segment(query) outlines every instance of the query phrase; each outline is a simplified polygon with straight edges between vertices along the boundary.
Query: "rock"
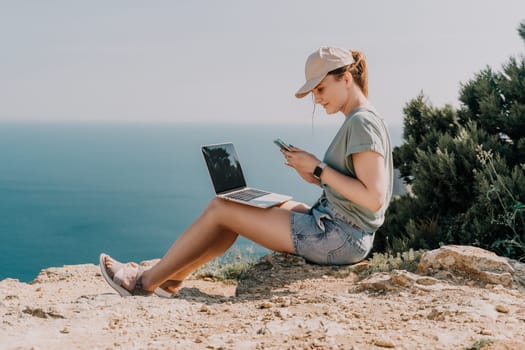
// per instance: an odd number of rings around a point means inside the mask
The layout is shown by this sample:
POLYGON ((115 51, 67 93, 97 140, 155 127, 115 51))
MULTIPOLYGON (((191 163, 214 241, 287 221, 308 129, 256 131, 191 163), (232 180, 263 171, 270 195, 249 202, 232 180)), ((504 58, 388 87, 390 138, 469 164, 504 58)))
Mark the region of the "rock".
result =
POLYGON ((474 279, 485 283, 500 284, 508 287, 512 286, 514 269, 505 258, 497 256, 496 254, 480 248, 468 246, 459 246, 451 245, 442 247, 438 249, 426 252, 422 254, 418 267, 419 272, 423 274, 430 274, 435 270, 447 270, 465 277, 474 279))
POLYGON ((513 277, 515 282, 519 289, 520 289, 525 292, 525 263, 522 263, 518 261, 511 259, 507 259, 507 262, 511 265, 514 270, 513 277))
POLYGON ((402 270, 393 270, 395 271, 389 272, 376 273, 361 281, 357 285, 357 290, 360 291, 366 290, 377 291, 392 291, 397 290, 401 288, 408 288, 414 285, 414 284, 419 278, 419 276, 409 272, 402 270))
POLYGON ((38 318, 65 318, 64 316, 53 311, 45 311, 41 308, 32 308, 28 306, 22 311, 22 312, 38 318))
POLYGON ((122 298, 104 281, 96 265, 70 266, 46 270, 39 283, 29 284, 9 279, 0 282, 0 348, 5 349, 156 349, 166 348, 185 349, 379 349, 387 348, 410 349, 464 349, 479 345, 484 350, 522 349, 525 342, 525 293, 496 283, 479 283, 441 269, 445 281, 432 276, 415 274, 402 270, 357 275, 350 266, 318 266, 291 255, 272 254, 243 276, 244 282, 251 281, 247 291, 266 290, 266 294, 234 296, 235 286, 218 280, 208 281, 200 277, 190 276, 174 298, 142 297, 122 298), (358 286, 364 293, 353 293, 358 286), (488 340, 481 346, 482 339, 488 340))
POLYGON ((499 304, 497 305, 495 306, 497 307, 495 307, 498 312, 503 313, 508 313, 509 311, 509 310, 506 306, 499 304))
POLYGON ((370 267, 370 263, 368 261, 364 260, 351 266, 350 269, 358 273, 364 271, 370 267))
POLYGON ((395 348, 395 344, 391 341, 387 339, 378 339, 374 341, 374 345, 379 347, 388 348, 395 348))
POLYGON ((378 273, 374 274, 358 283, 356 289, 357 292, 360 292, 364 290, 377 291, 383 292, 386 291, 393 291, 399 289, 392 283, 392 279, 390 273, 383 272, 385 273, 378 273))
POLYGON ((260 309, 268 309, 273 307, 273 304, 270 302, 263 302, 258 305, 259 310, 260 309))
POLYGON ((100 276, 100 271, 98 265, 90 264, 79 264, 77 265, 65 265, 61 267, 52 267, 41 270, 40 272, 34 280, 30 282, 31 285, 35 285, 58 282, 62 281, 81 280, 86 280, 95 276, 100 276))
POLYGON ((393 284, 397 286, 405 287, 409 287, 413 285, 415 283, 419 276, 403 270, 394 270, 391 274, 391 279, 393 284))
POLYGON ((494 334, 489 330, 485 329, 481 329, 479 333, 482 335, 492 336, 494 334))
POLYGON ((420 285, 425 285, 427 286, 434 285, 439 282, 438 281, 438 280, 434 278, 424 276, 424 277, 417 278, 416 283, 420 285))

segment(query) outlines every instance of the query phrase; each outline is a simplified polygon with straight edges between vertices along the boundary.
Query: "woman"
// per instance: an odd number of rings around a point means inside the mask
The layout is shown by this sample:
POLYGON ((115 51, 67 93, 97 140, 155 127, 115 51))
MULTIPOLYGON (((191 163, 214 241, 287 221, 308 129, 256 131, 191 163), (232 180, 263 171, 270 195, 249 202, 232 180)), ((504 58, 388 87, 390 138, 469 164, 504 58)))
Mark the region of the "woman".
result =
POLYGON ((388 132, 384 122, 368 102, 367 68, 364 56, 360 52, 350 51, 335 47, 322 47, 308 57, 305 68, 306 82, 296 93, 296 97, 301 98, 312 92, 316 103, 322 105, 328 114, 340 112, 345 116, 345 120, 325 154, 324 161, 297 147, 291 147, 291 151, 282 150, 287 165, 295 169, 305 181, 323 187, 323 194, 312 208, 297 202, 287 202, 279 207, 262 209, 214 198, 201 215, 175 242, 160 261, 150 269, 144 271, 135 263, 123 264, 104 254, 100 255, 100 264, 103 275, 110 285, 122 295, 134 295, 175 293, 184 279, 195 269, 225 252, 241 235, 271 250, 299 255, 312 262, 320 264, 348 264, 357 262, 365 258, 372 248, 374 233, 384 221, 384 214, 391 198, 393 175, 391 148, 388 132))

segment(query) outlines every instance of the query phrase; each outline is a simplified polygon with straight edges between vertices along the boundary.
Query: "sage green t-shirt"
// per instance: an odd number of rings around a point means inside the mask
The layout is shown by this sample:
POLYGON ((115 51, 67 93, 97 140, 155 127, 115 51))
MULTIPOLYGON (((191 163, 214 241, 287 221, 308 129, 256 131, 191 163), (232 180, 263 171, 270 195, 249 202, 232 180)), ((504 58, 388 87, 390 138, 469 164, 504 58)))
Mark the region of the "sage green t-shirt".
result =
POLYGON ((384 215, 392 196, 393 182, 393 169, 392 150, 390 138, 384 119, 370 106, 356 108, 350 112, 329 146, 324 157, 324 161, 327 165, 343 174, 356 178, 351 154, 366 151, 373 151, 379 153, 384 159, 384 165, 387 178, 387 191, 385 205, 379 211, 375 212, 353 202, 344 197, 325 183, 321 184, 328 200, 335 208, 363 230, 369 232, 374 232, 384 223, 384 215))

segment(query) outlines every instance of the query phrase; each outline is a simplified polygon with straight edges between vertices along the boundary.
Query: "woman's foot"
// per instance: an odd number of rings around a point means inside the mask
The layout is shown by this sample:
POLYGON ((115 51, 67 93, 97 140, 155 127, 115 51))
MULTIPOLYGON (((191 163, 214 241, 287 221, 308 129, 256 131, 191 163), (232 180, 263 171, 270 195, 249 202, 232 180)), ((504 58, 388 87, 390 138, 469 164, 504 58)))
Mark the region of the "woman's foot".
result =
POLYGON ((135 263, 126 263, 128 264, 121 263, 106 254, 101 254, 99 258, 100 268, 103 276, 110 286, 116 290, 121 296, 142 295, 151 295, 153 292, 145 290, 142 285, 142 276, 143 270, 135 263))
POLYGON ((157 288, 155 290, 155 294, 160 297, 169 298, 173 297, 173 295, 177 293, 181 287, 182 285, 182 281, 174 280, 168 280, 163 283, 157 288))

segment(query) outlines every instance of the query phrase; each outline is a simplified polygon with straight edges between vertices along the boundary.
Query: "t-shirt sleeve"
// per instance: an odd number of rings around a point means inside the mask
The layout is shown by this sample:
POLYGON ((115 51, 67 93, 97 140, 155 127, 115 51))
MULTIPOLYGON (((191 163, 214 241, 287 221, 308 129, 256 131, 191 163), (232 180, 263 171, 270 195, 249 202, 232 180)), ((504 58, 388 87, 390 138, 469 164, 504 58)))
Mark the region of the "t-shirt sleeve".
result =
POLYGON ((383 145, 380 126, 377 122, 375 115, 371 118, 366 115, 368 113, 359 113, 350 120, 349 131, 347 135, 348 139, 347 145, 346 156, 349 156, 354 153, 369 151, 373 151, 378 153, 385 158, 385 146, 383 145))

